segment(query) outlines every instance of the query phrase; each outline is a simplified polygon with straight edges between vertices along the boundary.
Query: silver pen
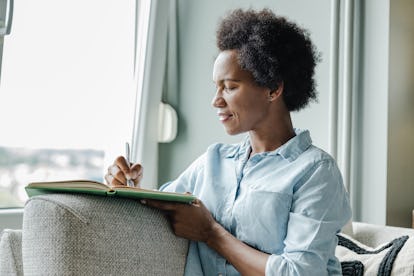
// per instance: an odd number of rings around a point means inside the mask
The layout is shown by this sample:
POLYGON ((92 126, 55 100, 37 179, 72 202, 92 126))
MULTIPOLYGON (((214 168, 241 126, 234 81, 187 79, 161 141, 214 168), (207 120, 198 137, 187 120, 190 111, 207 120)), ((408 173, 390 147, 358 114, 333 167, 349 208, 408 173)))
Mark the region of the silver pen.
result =
MULTIPOLYGON (((126 160, 128 164, 128 168, 130 165, 130 147, 128 142, 127 141, 125 145, 126 147, 126 160)), ((128 179, 127 177, 127 186, 130 187, 135 187, 134 183, 132 179, 128 179)))

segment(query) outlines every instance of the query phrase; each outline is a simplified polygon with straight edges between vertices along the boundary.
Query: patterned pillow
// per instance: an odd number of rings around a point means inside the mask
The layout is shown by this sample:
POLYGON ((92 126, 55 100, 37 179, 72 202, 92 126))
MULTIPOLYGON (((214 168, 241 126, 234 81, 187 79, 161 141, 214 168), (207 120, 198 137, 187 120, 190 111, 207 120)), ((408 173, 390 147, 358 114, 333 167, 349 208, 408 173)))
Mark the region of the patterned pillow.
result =
POLYGON ((414 237, 402 236, 393 240, 388 243, 380 245, 376 248, 371 248, 359 242, 346 234, 341 233, 337 235, 338 237, 338 245, 336 249, 336 255, 342 266, 342 271, 344 276, 353 275, 357 276, 362 275, 372 275, 385 276, 394 275, 403 276, 407 275, 414 276, 414 237))

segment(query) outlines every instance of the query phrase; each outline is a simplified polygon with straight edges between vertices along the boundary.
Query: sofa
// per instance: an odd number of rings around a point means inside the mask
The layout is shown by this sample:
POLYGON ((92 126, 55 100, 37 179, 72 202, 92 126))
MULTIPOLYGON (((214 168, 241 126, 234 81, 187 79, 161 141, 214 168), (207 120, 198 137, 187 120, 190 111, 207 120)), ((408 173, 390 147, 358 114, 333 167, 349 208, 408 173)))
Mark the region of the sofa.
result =
MULTIPOLYGON (((188 245, 186 240, 174 236, 166 219, 161 212, 140 204, 133 200, 110 198, 88 195, 60 194, 49 194, 32 197, 25 205, 22 229, 17 230, 7 229, 2 232, 0 243, 0 275, 183 275, 188 245)), ((373 254, 363 254, 364 259, 355 261, 355 254, 344 245, 338 245, 337 254, 343 264, 344 275, 361 275, 361 264, 364 275, 369 275, 369 267, 375 270, 383 258, 390 255, 390 241, 400 239, 399 251, 414 255, 413 229, 373 225, 354 221, 351 228, 341 234, 341 240, 373 254), (401 237, 405 237, 405 244, 401 247, 401 237), (384 254, 378 258, 379 254, 384 254)), ((406 267, 414 269, 414 261, 398 257, 393 260, 393 265, 404 263, 406 267)), ((391 266, 392 275, 404 275, 397 271, 391 266)))

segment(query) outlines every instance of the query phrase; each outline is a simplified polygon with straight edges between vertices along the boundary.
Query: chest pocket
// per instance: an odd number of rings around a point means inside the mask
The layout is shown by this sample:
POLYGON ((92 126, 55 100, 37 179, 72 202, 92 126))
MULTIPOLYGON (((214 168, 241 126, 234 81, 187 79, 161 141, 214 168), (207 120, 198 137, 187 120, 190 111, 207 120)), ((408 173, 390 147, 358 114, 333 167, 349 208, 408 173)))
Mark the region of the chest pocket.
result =
POLYGON ((236 201, 234 208, 234 215, 237 222, 237 228, 235 233, 238 238, 251 246, 269 254, 280 254, 283 250, 284 246, 283 241, 286 235, 287 226, 292 199, 292 195, 278 192, 261 190, 249 187, 245 194, 236 201))

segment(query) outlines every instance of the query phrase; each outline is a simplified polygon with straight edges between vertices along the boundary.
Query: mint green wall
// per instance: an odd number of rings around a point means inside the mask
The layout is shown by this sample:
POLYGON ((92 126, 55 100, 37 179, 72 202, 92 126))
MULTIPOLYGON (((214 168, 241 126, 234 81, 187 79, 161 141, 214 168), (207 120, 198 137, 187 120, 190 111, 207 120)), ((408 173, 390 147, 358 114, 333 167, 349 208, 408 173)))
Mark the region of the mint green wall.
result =
POLYGON ((315 144, 327 150, 328 144, 328 84, 329 64, 330 0, 278 0, 255 1, 203 0, 178 0, 178 38, 179 87, 178 98, 169 99, 171 104, 177 108, 179 119, 179 130, 177 139, 169 144, 161 144, 159 150, 159 182, 163 183, 178 176, 193 160, 203 153, 208 145, 215 142, 238 142, 241 137, 231 137, 227 135, 217 118, 215 109, 210 104, 215 91, 214 85, 212 81, 212 67, 217 52, 215 44, 215 30, 219 20, 227 11, 238 7, 245 8, 270 8, 278 14, 286 16, 309 30, 318 50, 322 52, 323 62, 317 67, 317 73, 319 96, 319 103, 313 103, 307 109, 292 115, 296 127, 310 129, 315 144))
POLYGON ((411 0, 394 0, 390 2, 390 57, 389 76, 390 80, 389 89, 389 120, 388 137, 389 141, 388 152, 387 219, 387 224, 393 225, 410 227, 414 208, 414 92, 414 80, 413 76, 414 68, 414 16, 414 2, 411 0))

